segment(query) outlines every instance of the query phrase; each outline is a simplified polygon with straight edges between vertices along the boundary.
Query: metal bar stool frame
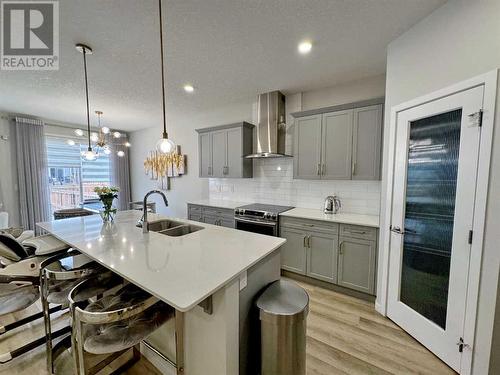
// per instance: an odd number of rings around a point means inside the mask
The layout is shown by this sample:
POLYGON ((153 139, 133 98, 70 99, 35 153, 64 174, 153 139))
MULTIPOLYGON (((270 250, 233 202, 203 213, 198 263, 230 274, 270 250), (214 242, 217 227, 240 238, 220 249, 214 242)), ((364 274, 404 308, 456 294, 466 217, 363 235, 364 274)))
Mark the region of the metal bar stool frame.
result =
MULTIPOLYGON (((38 266, 38 275, 34 276, 22 275, 23 276, 9 275, 0 275, 0 279, 2 283, 13 283, 17 282, 29 284, 40 287, 40 279, 42 267, 45 262, 49 262, 60 257, 65 257, 72 250, 68 248, 56 253, 56 254, 47 256, 37 264, 31 257, 25 259, 24 261, 33 262, 33 267, 38 266)), ((0 355, 1 359, 0 363, 5 363, 26 353, 46 343, 46 337, 44 336, 31 341, 6 353, 0 355)), ((44 315, 43 310, 42 312, 38 312, 14 322, 0 327, 0 335, 7 333, 26 324, 30 323, 43 317, 44 315)), ((62 306, 56 306, 48 310, 49 315, 61 310, 62 306)), ((64 330, 60 330, 54 333, 55 338, 65 334, 64 330)), ((70 332, 67 328, 66 331, 70 332)))
MULTIPOLYGON (((125 320, 140 314, 160 301, 157 297, 152 296, 143 301, 121 309, 111 311, 99 312, 88 312, 81 308, 85 305, 78 301, 76 297, 80 291, 84 290, 86 286, 91 280, 84 280, 72 289, 68 298, 70 303, 70 310, 72 318, 72 327, 71 344, 76 374, 82 375, 94 374, 132 348, 125 349, 111 354, 101 363, 87 371, 85 364, 85 358, 83 330, 85 324, 99 325, 113 323, 125 320)), ((168 359, 168 362, 175 366, 178 374, 180 375, 184 374, 184 313, 175 310, 176 328, 175 332, 176 346, 176 363, 168 359)), ((132 346, 133 352, 133 358, 114 372, 119 373, 124 366, 128 367, 139 360, 141 355, 139 345, 132 346)))
MULTIPOLYGON (((50 316, 51 312, 50 305, 48 298, 50 291, 50 284, 54 281, 72 281, 82 279, 86 279, 95 275, 99 271, 103 268, 95 267, 93 268, 89 265, 98 265, 92 261, 88 263, 89 267, 71 270, 55 271, 48 268, 53 263, 63 259, 80 255, 81 253, 73 249, 65 254, 60 254, 50 258, 41 263, 40 282, 40 296, 42 304, 42 311, 44 319, 46 346, 46 362, 48 371, 52 374, 54 371, 54 361, 60 353, 60 348, 69 343, 68 338, 65 338, 55 345, 53 345, 53 339, 71 332, 71 326, 65 327, 53 333, 50 316)), ((69 300, 59 307, 61 311, 69 307, 69 300)))

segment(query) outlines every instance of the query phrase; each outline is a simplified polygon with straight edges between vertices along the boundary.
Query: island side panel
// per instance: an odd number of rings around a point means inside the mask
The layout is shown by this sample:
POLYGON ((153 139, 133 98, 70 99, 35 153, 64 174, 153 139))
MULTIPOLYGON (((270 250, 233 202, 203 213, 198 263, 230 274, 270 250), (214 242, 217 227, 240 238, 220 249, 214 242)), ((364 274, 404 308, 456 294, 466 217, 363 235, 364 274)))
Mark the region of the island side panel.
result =
POLYGON ((211 315, 205 313, 201 307, 196 307, 185 313, 185 373, 191 375, 223 374, 232 375, 238 373, 239 354, 238 345, 239 319, 239 280, 235 279, 212 296, 213 311, 211 315))
POLYGON ((247 271, 247 286, 240 291, 239 306, 239 326, 240 330, 239 335, 239 375, 250 375, 259 373, 260 369, 260 326, 259 313, 255 303, 256 300, 269 284, 280 279, 280 269, 281 265, 280 258, 280 251, 279 249, 266 257, 247 271))

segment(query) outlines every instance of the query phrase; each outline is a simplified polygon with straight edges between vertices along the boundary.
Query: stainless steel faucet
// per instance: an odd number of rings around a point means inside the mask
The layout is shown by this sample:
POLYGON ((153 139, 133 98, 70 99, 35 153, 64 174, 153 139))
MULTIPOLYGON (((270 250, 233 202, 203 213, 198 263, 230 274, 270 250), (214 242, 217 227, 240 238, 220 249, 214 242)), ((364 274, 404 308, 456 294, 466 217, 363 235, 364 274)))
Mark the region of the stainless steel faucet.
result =
POLYGON ((142 228, 142 232, 145 233, 149 233, 147 214, 148 213, 147 208, 147 200, 149 196, 156 193, 162 196, 163 200, 164 200, 165 206, 168 206, 168 201, 165 195, 162 191, 158 190, 151 190, 144 196, 143 203, 143 207, 142 228))

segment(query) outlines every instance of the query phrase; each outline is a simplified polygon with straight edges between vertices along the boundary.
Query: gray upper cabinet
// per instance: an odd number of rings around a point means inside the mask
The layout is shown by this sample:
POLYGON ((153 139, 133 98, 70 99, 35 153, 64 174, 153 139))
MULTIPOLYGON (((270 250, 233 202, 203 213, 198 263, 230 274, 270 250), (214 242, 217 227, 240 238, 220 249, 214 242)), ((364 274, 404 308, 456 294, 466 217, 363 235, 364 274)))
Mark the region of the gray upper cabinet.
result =
POLYGON ((199 141, 199 162, 200 168, 199 177, 244 178, 253 177, 253 163, 251 159, 244 158, 244 156, 252 153, 253 141, 253 131, 254 125, 244 122, 239 123, 207 128, 197 129, 199 141))
POLYGON ((220 177, 226 175, 227 153, 227 130, 219 130, 211 133, 212 141, 212 150, 213 172, 213 176, 220 177))
POLYGON ((226 140, 227 144, 226 151, 227 152, 226 157, 226 177, 235 178, 243 176, 243 165, 245 161, 251 163, 251 160, 244 159, 243 164, 241 160, 243 154, 242 149, 242 128, 235 128, 226 130, 226 140))
POLYGON ((315 115, 306 117, 295 119, 294 156, 294 177, 302 179, 316 179, 320 177, 321 159, 321 115, 315 115))
POLYGON ((322 165, 321 174, 321 179, 351 179, 352 136, 352 132, 353 126, 352 122, 353 116, 352 110, 323 114, 322 123, 322 143, 321 161, 322 165))
POLYGON ((212 148, 211 133, 203 133, 199 135, 199 152, 200 158, 199 169, 199 173, 200 177, 211 177, 213 172, 212 167, 212 148))
MULTIPOLYGON (((301 113, 295 114, 294 129, 294 179, 322 179, 339 180, 344 179, 367 180, 380 180, 383 105, 379 104, 362 107, 353 107, 356 103, 350 105, 339 106, 340 109, 325 113, 318 110, 314 114, 305 115, 301 113)), ((375 101, 366 101, 365 103, 370 103, 375 101)))
POLYGON ((376 180, 380 179, 382 121, 383 112, 382 105, 376 105, 368 107, 354 109, 353 115, 354 119, 353 124, 353 134, 352 171, 352 180, 376 180))

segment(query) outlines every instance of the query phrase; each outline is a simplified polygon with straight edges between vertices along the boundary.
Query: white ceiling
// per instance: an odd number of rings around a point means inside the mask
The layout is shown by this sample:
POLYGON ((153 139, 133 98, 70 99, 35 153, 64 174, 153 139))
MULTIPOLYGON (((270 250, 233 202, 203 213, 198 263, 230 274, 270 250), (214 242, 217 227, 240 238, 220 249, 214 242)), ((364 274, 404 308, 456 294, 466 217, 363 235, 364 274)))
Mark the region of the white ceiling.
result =
MULTIPOLYGON (((167 89, 167 110, 180 113, 201 111, 254 97, 261 92, 276 89, 289 93, 320 88, 385 72, 386 48, 388 43, 446 1, 439 0, 163 0, 166 41, 167 89), (297 53, 297 43, 304 38, 313 40, 313 49, 310 55, 302 56, 297 53), (181 87, 188 82, 197 87, 194 94, 186 94, 181 87)), ((121 130, 135 130, 161 123, 161 96, 157 0, 60 0, 60 69, 56 71, 0 71, 0 111, 29 114, 61 122, 80 124, 86 123, 82 63, 82 55, 73 48, 76 42, 85 42, 95 50, 88 59, 91 110, 102 110, 107 125, 121 130)))

